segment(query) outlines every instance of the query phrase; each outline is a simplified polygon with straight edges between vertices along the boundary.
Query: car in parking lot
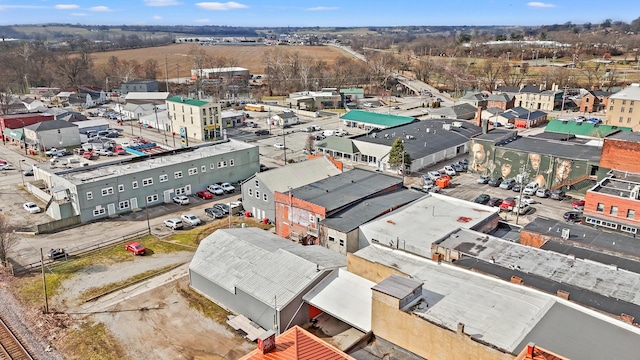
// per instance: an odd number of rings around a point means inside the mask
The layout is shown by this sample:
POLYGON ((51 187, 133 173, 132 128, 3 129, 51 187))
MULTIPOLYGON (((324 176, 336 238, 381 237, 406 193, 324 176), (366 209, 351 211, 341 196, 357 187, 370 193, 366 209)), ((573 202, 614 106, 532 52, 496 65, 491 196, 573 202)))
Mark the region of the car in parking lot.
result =
POLYGON ((399 110, 400 108, 400 107, 396 105, 397 106, 392 106, 391 109, 395 110, 399 110))
POLYGON ((183 228, 183 224, 181 220, 177 218, 172 218, 164 220, 164 225, 174 230, 183 228))
POLYGON ((583 210, 585 205, 585 200, 576 200, 572 202, 572 205, 573 209, 578 210, 583 210))
POLYGON ((480 204, 487 204, 491 197, 487 194, 481 194, 474 199, 474 202, 480 204))
POLYGON ((342 137, 343 136, 349 135, 349 134, 346 130, 342 129, 336 129, 333 134, 336 136, 342 137))
POLYGON ((199 198, 207 200, 213 198, 213 194, 207 190, 202 190, 195 193, 195 195, 199 198))
POLYGON ((511 188, 512 191, 517 192, 519 193, 522 189, 522 184, 518 183, 517 183, 511 188))
POLYGON ((457 163, 454 163, 450 166, 457 172, 464 172, 465 170, 465 169, 461 164, 457 163))
POLYGON ((37 213, 41 212, 41 210, 39 206, 33 202, 28 202, 23 204, 23 208, 30 213, 34 214, 37 213))
POLYGON ((491 178, 487 183, 488 185, 493 187, 497 187, 501 184, 503 180, 502 177, 494 177, 496 178, 491 178))
POLYGON ((538 197, 542 198, 546 198, 550 197, 551 193, 549 189, 545 188, 540 188, 536 191, 535 195, 538 197))
POLYGON ((513 207, 512 212, 517 213, 520 215, 523 215, 528 213, 532 208, 526 203, 521 203, 523 204, 518 204, 513 207))
POLYGON ((213 205, 213 208, 216 208, 223 212, 223 214, 228 214, 229 212, 229 206, 225 204, 221 203, 218 203, 213 205))
POLYGON ((196 226, 201 224, 201 221, 196 215, 192 214, 183 214, 181 217, 182 222, 192 226, 196 226))
POLYGON ((500 198, 490 198, 488 202, 487 201, 487 205, 495 207, 499 207, 502 203, 504 201, 500 198))
POLYGON ((278 143, 280 142, 276 143, 273 146, 278 149, 284 149, 287 147, 282 143, 278 143))
POLYGON ((522 197, 518 196, 517 196, 513 199, 518 203, 522 202, 522 203, 530 205, 536 203, 536 200, 531 197, 527 195, 523 195, 522 197))
POLYGON ((146 248, 143 246, 138 242, 130 242, 125 245, 126 250, 131 252, 135 255, 144 255, 146 252, 146 248))
POLYGON ((315 134, 313 135, 312 136, 315 141, 325 140, 323 139, 327 138, 322 134, 315 134))
POLYGON ((225 193, 231 193, 235 192, 235 187, 229 183, 227 182, 223 183, 220 186, 224 192, 225 193))
POLYGON ((438 171, 429 171, 426 175, 432 180, 434 181, 441 177, 443 175, 438 171))
POLYGON ((581 222, 582 220, 582 213, 578 211, 568 211, 570 212, 566 212, 563 214, 563 218, 566 222, 570 222, 572 223, 577 222, 581 222))
POLYGON ((179 195, 172 198, 173 202, 181 205, 185 205, 189 204, 189 199, 187 196, 183 195, 179 195))
POLYGON ((503 211, 511 211, 515 205, 515 200, 513 197, 509 197, 505 199, 504 199, 500 206, 500 210, 503 211))
POLYGON ((59 150, 56 148, 52 148, 50 149, 45 151, 45 155, 49 157, 52 156, 54 156, 59 150))
POLYGON ((537 190, 538 190, 539 186, 537 182, 532 182, 528 184, 527 184, 523 190, 522 191, 524 195, 530 195, 528 196, 534 195, 537 190))
POLYGON ((485 175, 481 175, 476 181, 476 183, 481 184, 487 184, 491 178, 489 176, 485 175))
POLYGON ((106 149, 98 149, 94 151, 96 153, 103 156, 112 156, 116 155, 111 151, 106 149))
POLYGON ((505 189, 508 190, 512 188, 516 184, 516 180, 512 178, 510 178, 502 181, 499 186, 501 189, 505 189))
POLYGON ((468 161, 467 159, 463 159, 458 162, 458 164, 462 167, 463 171, 467 171, 468 169, 468 161))
POLYGON ((560 189, 555 189, 557 190, 552 191, 550 195, 550 198, 556 200, 561 200, 565 199, 566 195, 564 191, 560 189))
POLYGON ((8 163, 3 163, 5 164, 0 164, 0 171, 11 170, 15 170, 15 169, 12 165, 8 163))
POLYGON ((218 208, 217 207, 213 207, 211 208, 205 208, 204 210, 205 214, 206 214, 214 218, 221 218, 225 216, 224 212, 218 208))
POLYGON ((207 190, 211 193, 217 195, 223 195, 224 193, 224 191, 221 186, 216 184, 212 184, 207 187, 207 190))
POLYGON ((434 184, 435 182, 431 179, 428 177, 423 175, 422 178, 423 182, 423 186, 435 185, 434 184))
POLYGON ((67 256, 67 254, 63 248, 57 248, 53 249, 50 249, 48 253, 47 252, 47 257, 52 260, 56 260, 64 258, 68 257, 67 256))
POLYGON ((270 131, 265 129, 259 129, 261 130, 257 130, 253 133, 257 136, 268 135, 270 135, 270 131))
POLYGON ((34 176, 34 172, 32 167, 29 168, 23 171, 23 175, 26 176, 34 176))
POLYGON ((428 184, 430 185, 423 185, 419 190, 425 193, 438 193, 440 190, 440 188, 432 184, 428 184))
POLYGON ((455 169, 451 166, 444 166, 442 170, 444 171, 446 175, 453 176, 455 176, 457 174, 455 169))

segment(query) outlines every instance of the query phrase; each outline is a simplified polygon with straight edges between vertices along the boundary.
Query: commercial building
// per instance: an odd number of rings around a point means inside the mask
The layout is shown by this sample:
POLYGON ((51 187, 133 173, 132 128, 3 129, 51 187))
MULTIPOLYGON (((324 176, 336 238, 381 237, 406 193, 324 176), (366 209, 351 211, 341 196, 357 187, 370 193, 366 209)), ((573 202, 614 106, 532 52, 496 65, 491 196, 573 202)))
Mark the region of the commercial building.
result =
POLYGON ((344 124, 347 127, 359 128, 367 130, 378 130, 407 124, 418 121, 416 119, 411 117, 401 116, 356 110, 350 110, 339 118, 344 124))
POLYGON ((18 129, 30 125, 42 122, 54 120, 54 116, 50 114, 30 113, 26 113, 24 114, 8 114, 0 115, 0 130, 4 131, 6 129, 18 129))
POLYGON ((568 120, 557 119, 555 120, 550 120, 545 128, 545 133, 552 133, 557 134, 567 139, 571 139, 572 137, 590 139, 596 139, 601 140, 607 137, 620 132, 629 132, 633 130, 630 127, 611 125, 598 124, 585 121, 580 122, 568 120))
POLYGON ((605 124, 610 125, 624 126, 631 127, 635 131, 640 130, 640 113, 635 105, 635 101, 640 105, 640 83, 634 83, 629 86, 610 96, 609 99, 605 117, 605 124), (637 110, 634 112, 634 108, 637 110))
POLYGON ((37 144, 39 148, 64 148, 70 146, 78 145, 81 143, 79 129, 76 124, 61 120, 51 120, 49 121, 41 122, 26 126, 23 130, 24 130, 25 141, 29 144, 37 144))
MULTIPOLYGON (((45 209, 50 216, 57 220, 64 218, 78 216, 80 222, 87 222, 163 203, 171 202, 174 195, 190 195, 216 182, 236 182, 244 180, 259 170, 259 155, 257 146, 234 140, 221 140, 216 142, 150 155, 94 165, 41 163, 34 167, 35 180, 43 180, 51 196, 59 192, 64 201, 52 201, 45 209)), ((49 201, 51 197, 42 200, 49 201)))
POLYGON ((167 99, 169 98, 169 92, 127 92, 125 98, 125 102, 128 104, 132 103, 135 104, 153 104, 158 105, 165 104, 167 99))
POLYGON ((258 228, 219 229, 201 241, 189 267, 190 286, 194 289, 219 305, 247 318, 264 329, 273 329, 276 334, 283 333, 292 326, 306 323, 311 320, 309 306, 301 298, 334 270, 346 266, 346 258, 320 246, 303 246, 258 228))
POLYGON ((131 92, 140 92, 144 93, 149 92, 158 92, 159 89, 157 80, 147 80, 142 79, 138 80, 134 80, 125 82, 121 84, 121 95, 126 95, 131 92))
POLYGON ((199 79, 218 80, 227 83, 234 83, 247 84, 250 77, 250 73, 249 69, 238 67, 223 67, 219 68, 191 69, 191 79, 194 80, 199 79))
POLYGON ((448 107, 436 108, 429 111, 428 118, 433 119, 453 119, 470 120, 474 118, 479 108, 468 103, 461 103, 448 107))
POLYGON ((215 139, 221 136, 219 133, 221 121, 221 107, 220 103, 212 103, 200 100, 192 99, 179 96, 170 97, 166 102, 168 114, 171 121, 171 127, 167 130, 201 141, 215 139))

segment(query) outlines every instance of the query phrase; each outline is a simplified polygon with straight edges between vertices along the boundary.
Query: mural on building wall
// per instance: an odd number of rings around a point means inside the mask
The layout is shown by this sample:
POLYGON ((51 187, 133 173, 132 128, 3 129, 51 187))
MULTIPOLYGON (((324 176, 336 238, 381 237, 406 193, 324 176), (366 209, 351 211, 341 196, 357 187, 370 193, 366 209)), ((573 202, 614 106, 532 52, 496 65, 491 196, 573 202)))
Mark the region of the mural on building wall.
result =
POLYGON ((483 142, 475 140, 471 140, 471 147, 469 163, 470 163, 469 169, 474 172, 488 175, 492 174, 495 167, 493 159, 493 151, 492 146, 488 143, 483 142))

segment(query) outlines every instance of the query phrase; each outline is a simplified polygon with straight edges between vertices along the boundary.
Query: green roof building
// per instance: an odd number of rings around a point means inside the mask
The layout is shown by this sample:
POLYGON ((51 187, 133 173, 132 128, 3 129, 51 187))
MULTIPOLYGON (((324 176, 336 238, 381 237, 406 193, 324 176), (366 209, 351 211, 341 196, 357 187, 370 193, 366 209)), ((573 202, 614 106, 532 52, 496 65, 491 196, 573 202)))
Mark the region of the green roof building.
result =
POLYGON ((339 118, 349 127, 354 127, 363 128, 366 130, 370 130, 375 128, 379 129, 383 129, 396 126, 403 125, 416 121, 416 119, 411 117, 393 115, 389 114, 384 114, 358 110, 351 110, 339 118))
POLYGON ((545 132, 556 133, 568 135, 574 135, 579 138, 581 137, 586 138, 603 138, 622 131, 632 131, 632 128, 620 126, 599 124, 586 121, 579 122, 566 120, 550 120, 545 128, 545 132))
MULTIPOLYGON (((221 112, 221 107, 219 103, 211 103, 206 101, 179 96, 174 96, 166 100, 167 111, 171 122, 166 130, 171 131, 177 134, 185 135, 189 138, 204 141, 214 139, 220 136, 221 112)), ((183 146, 187 146, 189 142, 183 141, 183 146)))

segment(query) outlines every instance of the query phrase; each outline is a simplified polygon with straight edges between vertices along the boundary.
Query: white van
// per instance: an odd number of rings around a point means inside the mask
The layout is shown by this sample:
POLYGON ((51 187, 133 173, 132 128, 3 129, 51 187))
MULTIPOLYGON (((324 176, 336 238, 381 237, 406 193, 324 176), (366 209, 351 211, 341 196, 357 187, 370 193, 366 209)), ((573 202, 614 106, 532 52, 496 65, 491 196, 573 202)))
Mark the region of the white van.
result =
POLYGON ((322 130, 322 135, 326 137, 330 136, 334 136, 334 130, 324 130, 323 132, 322 130))

